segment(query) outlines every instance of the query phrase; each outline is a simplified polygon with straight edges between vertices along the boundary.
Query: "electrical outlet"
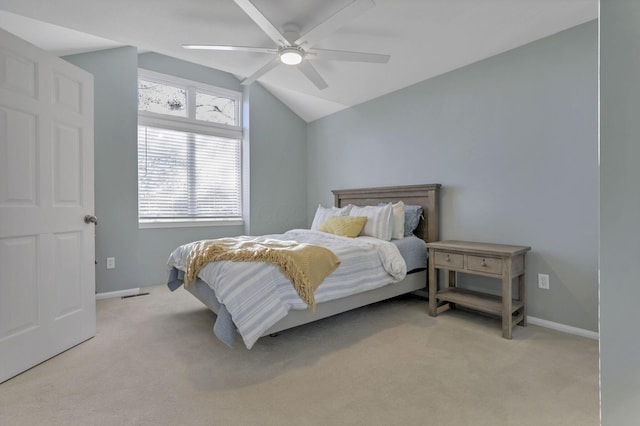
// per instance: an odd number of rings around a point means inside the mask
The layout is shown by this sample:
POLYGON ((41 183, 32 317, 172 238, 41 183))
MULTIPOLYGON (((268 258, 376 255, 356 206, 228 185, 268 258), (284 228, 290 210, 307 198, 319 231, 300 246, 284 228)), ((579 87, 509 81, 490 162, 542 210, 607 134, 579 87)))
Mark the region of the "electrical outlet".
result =
POLYGON ((115 257, 108 257, 106 260, 106 268, 109 269, 115 269, 115 257))
POLYGON ((547 274, 538 274, 538 284, 539 288, 544 289, 549 289, 549 275, 547 274))

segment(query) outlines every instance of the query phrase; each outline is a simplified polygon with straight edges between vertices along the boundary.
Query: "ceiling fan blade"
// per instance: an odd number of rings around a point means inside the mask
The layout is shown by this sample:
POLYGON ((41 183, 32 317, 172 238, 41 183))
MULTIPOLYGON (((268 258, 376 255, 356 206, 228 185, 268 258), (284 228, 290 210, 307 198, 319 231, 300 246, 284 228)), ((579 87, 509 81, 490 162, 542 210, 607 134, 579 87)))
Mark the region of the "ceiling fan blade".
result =
POLYGON ((183 44, 182 47, 186 49, 195 50, 208 50, 231 51, 251 52, 264 53, 277 53, 278 49, 270 48, 253 47, 239 46, 215 45, 188 44, 183 44))
POLYGON ((288 46, 290 45, 284 36, 249 0, 234 0, 237 5, 269 36, 278 46, 288 46))
POLYGON ((303 74, 320 90, 322 90, 328 87, 328 85, 324 79, 320 75, 313 65, 309 62, 303 61, 298 67, 303 74))
POLYGON ((337 60, 340 61, 362 62, 373 63, 386 63, 390 60, 390 55, 379 54, 358 52, 342 51, 319 49, 311 49, 305 52, 308 54, 307 59, 337 60))
POLYGON ((355 0, 343 8, 315 27, 298 38, 293 44, 300 45, 304 44, 305 49, 315 44, 331 34, 357 16, 376 5, 372 0, 355 0))
POLYGON ((281 64, 280 57, 276 56, 268 62, 265 65, 248 77, 241 81, 241 85, 248 85, 252 83, 257 79, 271 70, 280 64, 281 64))

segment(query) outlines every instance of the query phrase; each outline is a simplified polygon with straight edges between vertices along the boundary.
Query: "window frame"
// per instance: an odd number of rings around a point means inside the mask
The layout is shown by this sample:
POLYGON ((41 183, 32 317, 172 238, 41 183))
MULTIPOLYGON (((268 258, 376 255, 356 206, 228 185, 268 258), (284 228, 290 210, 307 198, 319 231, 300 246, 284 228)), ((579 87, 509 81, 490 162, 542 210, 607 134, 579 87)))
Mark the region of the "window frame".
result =
MULTIPOLYGON (((232 90, 222 88, 203 83, 139 68, 138 73, 138 79, 183 88, 187 90, 187 117, 183 117, 146 111, 138 109, 138 120, 137 127, 145 126, 181 132, 207 135, 239 140, 240 146, 240 191, 239 195, 241 218, 167 218, 145 219, 140 217, 140 188, 137 192, 138 200, 138 229, 157 228, 200 227, 207 226, 244 226, 243 214, 244 210, 243 177, 243 157, 242 98, 242 93, 232 90), (232 99, 235 103, 235 109, 236 125, 231 125, 196 119, 196 92, 232 99)), ((136 135, 136 146, 139 140, 136 135)), ((138 154, 136 153, 137 160, 139 160, 138 154)))

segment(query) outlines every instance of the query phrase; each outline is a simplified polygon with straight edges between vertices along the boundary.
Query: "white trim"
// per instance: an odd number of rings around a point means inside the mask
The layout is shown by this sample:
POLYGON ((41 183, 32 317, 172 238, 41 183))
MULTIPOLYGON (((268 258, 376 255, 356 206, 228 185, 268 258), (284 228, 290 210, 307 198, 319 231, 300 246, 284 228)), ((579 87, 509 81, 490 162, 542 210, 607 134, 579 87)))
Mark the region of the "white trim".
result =
POLYGON ((204 218, 199 219, 193 219, 189 220, 185 219, 139 219, 139 229, 171 228, 196 227, 232 226, 243 226, 245 222, 241 219, 217 219, 219 220, 204 218))
POLYGON ((140 288, 134 288, 130 289, 102 293, 98 293, 95 295, 95 299, 98 300, 121 297, 126 296, 132 296, 136 295, 140 293, 140 288))
MULTIPOLYGON (((246 174, 242 158, 244 141, 243 132, 244 123, 242 119, 242 114, 244 109, 243 92, 221 88, 208 84, 147 70, 142 68, 138 68, 138 82, 141 79, 182 88, 187 91, 186 117, 182 117, 164 114, 138 110, 138 132, 146 127, 197 135, 205 135, 226 140, 240 144, 240 165, 241 179, 245 178, 246 174), (200 93, 227 98, 234 101, 236 125, 229 125, 196 119, 196 107, 195 100, 198 93, 200 93)), ((147 219, 140 216, 140 212, 138 212, 139 229, 193 227, 216 226, 245 226, 241 217, 227 217, 218 219, 200 218, 196 220, 172 218, 168 220, 147 219)), ((244 198, 244 188, 241 180, 239 192, 243 202, 244 198)), ((246 209, 241 205, 241 213, 245 213, 246 209)), ((138 163, 142 154, 138 152, 138 163)), ((137 194, 140 198, 140 187, 137 194)), ((140 200, 137 205, 140 211, 140 200)), ((189 170, 194 165, 188 165, 189 170)))
POLYGON ((595 340, 599 340, 599 333, 592 331, 583 329, 538 318, 530 316, 527 316, 527 320, 530 324, 539 326, 559 331, 566 333, 580 336, 588 338, 595 340))
POLYGON ((235 126, 229 126, 213 123, 197 121, 199 122, 194 122, 182 117, 173 117, 146 111, 138 111, 138 126, 154 127, 184 132, 191 133, 197 133, 237 140, 242 138, 242 128, 235 126))

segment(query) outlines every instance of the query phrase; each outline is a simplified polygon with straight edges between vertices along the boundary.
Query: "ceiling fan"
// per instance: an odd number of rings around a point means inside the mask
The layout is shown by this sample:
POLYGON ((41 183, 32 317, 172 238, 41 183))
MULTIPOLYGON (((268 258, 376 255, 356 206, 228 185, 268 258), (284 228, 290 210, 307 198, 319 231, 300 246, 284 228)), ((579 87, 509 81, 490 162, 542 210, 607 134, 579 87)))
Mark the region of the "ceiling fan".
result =
POLYGON ((391 56, 380 54, 311 48, 316 43, 344 25, 349 21, 375 5, 372 0, 355 0, 304 34, 300 35, 300 27, 294 24, 286 24, 281 33, 249 0, 233 0, 276 44, 275 48, 195 44, 183 44, 182 48, 191 49, 216 50, 265 53, 275 55, 271 60, 240 83, 247 86, 277 66, 283 64, 296 67, 321 91, 329 86, 312 64, 312 60, 330 60, 375 63, 387 63, 391 56))

